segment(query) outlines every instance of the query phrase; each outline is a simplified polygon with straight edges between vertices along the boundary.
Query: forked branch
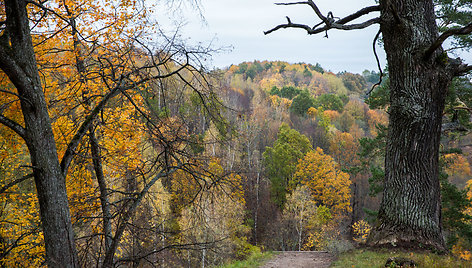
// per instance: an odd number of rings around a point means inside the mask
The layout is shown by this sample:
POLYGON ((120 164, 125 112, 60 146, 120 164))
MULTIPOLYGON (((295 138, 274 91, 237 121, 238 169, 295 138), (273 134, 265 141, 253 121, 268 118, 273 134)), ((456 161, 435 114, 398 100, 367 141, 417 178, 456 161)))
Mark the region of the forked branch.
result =
POLYGON ((273 32, 282 28, 298 28, 303 29, 309 34, 315 34, 327 31, 331 29, 348 30, 363 29, 368 27, 374 24, 380 23, 380 18, 373 18, 360 23, 346 24, 372 12, 380 11, 380 5, 366 7, 352 14, 340 19, 336 20, 332 13, 330 11, 325 17, 316 5, 312 0, 307 0, 309 1, 286 3, 276 3, 276 5, 298 5, 302 4, 309 5, 313 9, 316 14, 321 20, 321 22, 313 26, 302 24, 292 23, 289 17, 287 17, 287 23, 279 25, 269 30, 264 32, 264 34, 269 34, 273 32))
POLYGON ((472 23, 469 24, 461 28, 451 29, 447 31, 446 31, 437 38, 429 48, 425 51, 424 58, 425 60, 429 59, 434 52, 450 37, 452 36, 465 35, 472 33, 472 23))

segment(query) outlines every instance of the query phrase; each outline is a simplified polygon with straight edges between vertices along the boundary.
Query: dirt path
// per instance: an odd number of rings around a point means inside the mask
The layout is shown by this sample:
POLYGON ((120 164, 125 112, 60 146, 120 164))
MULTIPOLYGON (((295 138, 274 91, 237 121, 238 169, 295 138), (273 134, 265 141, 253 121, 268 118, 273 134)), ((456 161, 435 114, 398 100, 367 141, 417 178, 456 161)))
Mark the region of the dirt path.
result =
POLYGON ((333 256, 327 252, 317 251, 307 251, 303 252, 293 251, 287 251, 283 252, 277 252, 277 255, 267 262, 259 268, 302 268, 328 268, 333 260, 333 256))

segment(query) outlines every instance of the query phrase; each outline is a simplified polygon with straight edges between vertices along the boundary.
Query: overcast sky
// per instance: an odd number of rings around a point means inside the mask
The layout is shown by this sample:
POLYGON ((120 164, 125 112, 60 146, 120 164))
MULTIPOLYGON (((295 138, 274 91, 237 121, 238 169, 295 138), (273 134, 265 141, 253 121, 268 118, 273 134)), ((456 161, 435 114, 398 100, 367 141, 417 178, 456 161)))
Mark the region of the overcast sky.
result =
MULTIPOLYGON (((211 66, 222 68, 245 61, 264 60, 280 60, 292 63, 304 62, 313 64, 318 63, 324 68, 335 72, 346 71, 360 73, 364 70, 378 70, 376 61, 372 49, 372 43, 379 26, 375 25, 363 30, 346 31, 332 30, 328 32, 329 38, 325 38, 323 33, 315 35, 307 35, 302 29, 282 29, 266 36, 263 32, 279 24, 286 22, 285 16, 289 16, 292 22, 313 25, 320 21, 308 5, 284 6, 273 5, 278 0, 201 0, 200 6, 205 22, 199 17, 199 12, 189 6, 185 8, 179 8, 177 12, 172 13, 163 8, 158 13, 158 21, 162 23, 162 27, 171 27, 170 20, 179 20, 179 14, 185 23, 181 33, 184 38, 190 38, 190 42, 196 43, 200 42, 205 43, 212 41, 215 47, 233 47, 228 51, 223 53, 215 54, 211 62, 211 66)), ((331 10, 335 17, 344 17, 366 6, 375 5, 375 0, 338 0, 334 1, 324 0, 317 0, 320 11, 326 14, 331 10)), ((377 48, 383 69, 385 66, 385 55, 382 48, 377 48)), ((379 15, 373 13, 369 18, 379 15)), ((355 22, 365 21, 363 19, 355 22)))

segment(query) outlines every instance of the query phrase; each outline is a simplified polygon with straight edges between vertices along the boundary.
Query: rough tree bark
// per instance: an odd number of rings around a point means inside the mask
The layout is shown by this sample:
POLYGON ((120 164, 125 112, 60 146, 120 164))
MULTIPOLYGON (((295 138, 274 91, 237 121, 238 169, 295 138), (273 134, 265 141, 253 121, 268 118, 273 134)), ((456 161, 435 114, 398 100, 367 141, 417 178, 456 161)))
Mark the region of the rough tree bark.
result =
POLYGON ((431 247, 441 251, 446 250, 442 235, 439 175, 438 162, 442 116, 447 90, 452 80, 454 72, 447 60, 447 56, 441 58, 442 49, 438 49, 432 57, 424 58, 424 52, 438 37, 438 31, 435 20, 433 1, 399 0, 381 1, 381 27, 389 68, 391 105, 390 110, 388 140, 385 161, 385 186, 377 224, 368 241, 370 245, 386 245, 414 247, 431 247))
POLYGON ((0 53, 0 69, 4 71, 17 89, 24 119, 24 127, 14 122, 2 118, 1 122, 16 131, 25 141, 29 150, 40 208, 40 213, 46 249, 46 261, 49 267, 77 267, 77 257, 65 183, 65 177, 61 169, 56 150, 56 146, 43 90, 40 79, 32 43, 26 6, 27 1, 21 0, 5 0, 6 28, 1 36, 0 53))
POLYGON ((434 9, 433 0, 380 0, 380 5, 367 7, 341 19, 334 20, 332 15, 324 16, 312 0, 303 2, 285 3, 281 5, 294 5, 303 4, 311 7, 322 22, 313 27, 294 23, 287 16, 287 23, 279 25, 265 33, 269 33, 282 28, 302 28, 309 34, 317 34, 331 29, 350 30, 364 28, 379 22, 388 62, 390 85, 390 117, 388 141, 385 163, 385 186, 377 223, 368 240, 368 244, 374 246, 395 246, 432 248, 442 252, 446 249, 442 234, 439 174, 438 162, 441 126, 441 122, 447 90, 454 76, 463 75, 472 69, 470 65, 462 64, 461 59, 450 59, 440 46, 450 36, 461 34, 468 34, 472 32, 472 23, 462 28, 448 31, 439 36, 434 9), (348 24, 353 20, 375 11, 380 11, 380 18, 369 19, 362 23, 348 24))

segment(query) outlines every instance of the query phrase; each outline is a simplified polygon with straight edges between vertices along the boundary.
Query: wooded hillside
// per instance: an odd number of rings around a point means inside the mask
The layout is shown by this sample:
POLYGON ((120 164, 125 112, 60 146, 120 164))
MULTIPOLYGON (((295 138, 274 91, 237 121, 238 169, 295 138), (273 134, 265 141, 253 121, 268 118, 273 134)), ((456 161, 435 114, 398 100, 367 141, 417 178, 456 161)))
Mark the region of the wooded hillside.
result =
MULTIPOLYGON (((105 264, 109 257, 112 265, 156 263, 165 267, 218 265, 234 258, 242 258, 261 249, 272 250, 322 250, 339 251, 365 241, 380 203, 379 193, 382 188, 383 158, 388 120, 388 101, 385 94, 388 82, 376 89, 368 100, 366 94, 378 80, 379 74, 371 71, 355 74, 345 72, 334 74, 317 65, 253 61, 202 74, 212 91, 206 91, 202 84, 191 82, 192 69, 182 71, 180 78, 158 79, 129 90, 104 106, 92 129, 77 148, 66 182, 80 266, 93 266, 105 264)), ((2 211, 0 221, 1 234, 0 263, 10 267, 28 263, 39 267, 45 260, 45 251, 35 187, 28 178, 17 180, 28 175, 29 157, 26 146, 11 130, 1 126, 1 196, 2 211)), ((469 136, 451 134, 444 136, 444 214, 451 250, 460 257, 470 258, 469 246, 471 242, 469 218, 471 213, 470 192, 462 189, 471 184, 468 145, 469 136)), ((46 95, 59 154, 63 154, 72 137, 71 130, 78 128, 83 118, 78 115, 89 113, 99 92, 79 90, 72 92, 64 88, 65 76, 56 71, 48 74, 51 82, 46 95)), ((14 95, 1 91, 2 100, 11 100, 4 106, 3 115, 22 122, 14 95)), ((2 88, 11 87, 4 78, 2 88)), ((144 55, 138 62, 147 63, 144 55)))

